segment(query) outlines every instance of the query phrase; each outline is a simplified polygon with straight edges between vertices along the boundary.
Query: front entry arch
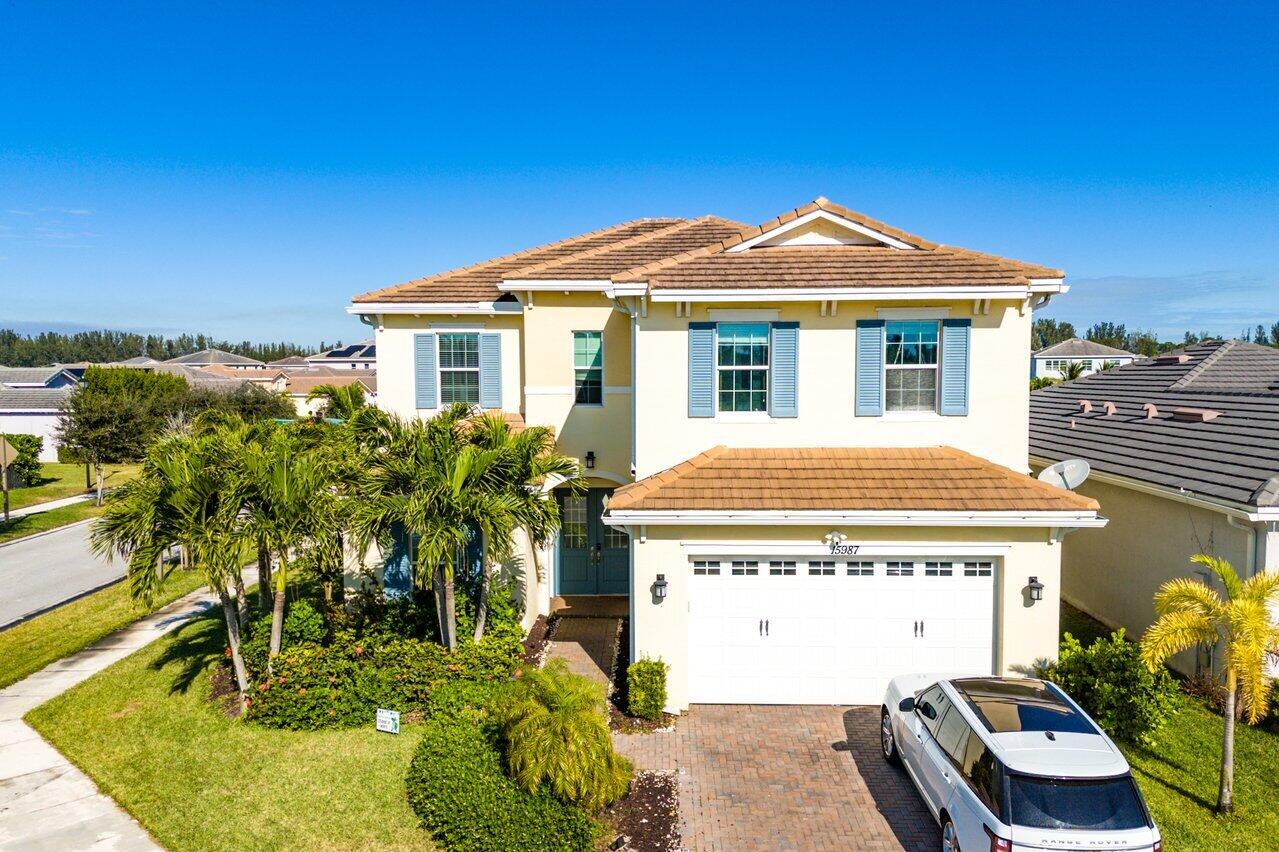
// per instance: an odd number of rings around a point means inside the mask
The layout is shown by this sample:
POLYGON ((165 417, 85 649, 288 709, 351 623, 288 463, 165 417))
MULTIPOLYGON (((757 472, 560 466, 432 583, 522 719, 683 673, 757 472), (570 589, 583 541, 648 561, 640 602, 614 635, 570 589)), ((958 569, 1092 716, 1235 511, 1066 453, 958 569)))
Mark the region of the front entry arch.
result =
POLYGON ((591 488, 577 495, 564 491, 558 492, 561 514, 557 586, 556 593, 560 595, 624 595, 629 593, 629 537, 623 532, 608 526, 600 519, 612 488, 591 488))

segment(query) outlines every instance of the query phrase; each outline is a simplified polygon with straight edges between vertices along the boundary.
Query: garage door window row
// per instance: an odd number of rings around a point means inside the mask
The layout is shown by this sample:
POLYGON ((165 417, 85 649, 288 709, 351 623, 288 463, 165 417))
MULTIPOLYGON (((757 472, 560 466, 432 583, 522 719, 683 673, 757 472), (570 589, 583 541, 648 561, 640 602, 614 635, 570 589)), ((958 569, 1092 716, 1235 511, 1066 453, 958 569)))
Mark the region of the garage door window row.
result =
MULTIPOLYGON (((993 563, 989 561, 969 561, 960 563, 949 561, 925 561, 923 571, 925 577, 953 577, 960 569, 964 577, 988 577, 993 575, 993 563)), ((867 560, 843 562, 845 576, 872 577, 877 574, 875 561, 867 560)), ((913 577, 916 573, 915 562, 894 560, 883 563, 884 575, 890 577, 913 577)), ((807 560, 807 576, 835 576, 839 573, 837 562, 833 560, 807 560)), ((798 576, 798 560, 769 560, 768 565, 768 576, 798 576)), ((731 560, 730 565, 731 576, 758 576, 760 572, 760 561, 756 560, 731 560)), ((721 574, 721 562, 717 560, 694 560, 692 573, 697 576, 717 576, 721 574)))

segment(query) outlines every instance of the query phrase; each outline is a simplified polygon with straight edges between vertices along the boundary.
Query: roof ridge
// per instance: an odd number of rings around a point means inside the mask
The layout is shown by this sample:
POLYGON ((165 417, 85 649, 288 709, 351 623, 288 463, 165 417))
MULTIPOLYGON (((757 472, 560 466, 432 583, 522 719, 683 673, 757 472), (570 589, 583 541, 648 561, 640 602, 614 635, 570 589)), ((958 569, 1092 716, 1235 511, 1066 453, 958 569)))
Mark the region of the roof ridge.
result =
MULTIPOLYGON (((517 280, 521 277, 537 272, 543 272, 558 266, 603 254, 613 250, 643 243, 650 239, 666 236, 686 230, 708 221, 722 219, 711 214, 697 218, 679 220, 671 226, 631 237, 621 241, 600 246, 580 252, 553 259, 515 270, 504 276, 507 280, 517 280)), ((739 225, 728 220, 721 220, 728 224, 739 225)))
MULTIPOLYGON (((546 243, 475 263, 442 271, 360 294, 352 300, 356 302, 393 291, 408 285, 424 284, 448 275, 465 272, 471 272, 514 260, 523 255, 551 248, 567 246, 586 239, 596 237, 644 222, 664 221, 667 217, 634 218, 633 219, 566 238, 546 243)), ((672 224, 683 220, 677 218, 670 218, 672 224)))
POLYGON ((1216 348, 1201 359, 1199 363, 1194 366, 1169 386, 1170 390, 1182 389, 1188 387, 1212 365, 1222 358, 1224 354, 1233 348, 1238 341, 1233 338, 1220 343, 1216 348))
POLYGON ((676 469, 685 466, 695 470, 727 452, 728 448, 723 443, 709 448, 688 459, 682 460, 664 469, 615 490, 609 505, 624 508, 628 502, 634 502, 655 491, 676 476, 676 469))

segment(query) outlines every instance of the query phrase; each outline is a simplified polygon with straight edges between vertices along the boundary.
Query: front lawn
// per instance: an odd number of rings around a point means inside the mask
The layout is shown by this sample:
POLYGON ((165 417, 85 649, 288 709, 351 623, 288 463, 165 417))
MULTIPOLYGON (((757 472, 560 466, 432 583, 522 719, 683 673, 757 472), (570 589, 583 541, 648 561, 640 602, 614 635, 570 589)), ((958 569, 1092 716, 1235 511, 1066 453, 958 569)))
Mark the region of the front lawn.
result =
MULTIPOLYGON (((27 487, 13 489, 10 494, 10 506, 14 509, 92 492, 93 487, 85 488, 84 465, 48 462, 41 465, 41 481, 27 487)), ((104 465, 104 487, 111 488, 136 476, 139 466, 135 464, 104 465)))
POLYGON ((382 734, 369 727, 312 732, 274 730, 228 718, 216 704, 209 702, 210 671, 225 651, 220 612, 194 621, 31 712, 26 719, 141 823, 161 844, 170 849, 355 849, 418 849, 431 847, 405 797, 405 772, 420 738, 419 728, 407 724, 400 735, 382 734))
POLYGON ((118 583, 25 622, 0 633, 0 688, 10 685, 43 668, 50 663, 81 650, 109 634, 126 626, 203 585, 202 574, 194 571, 178 571, 169 576, 151 610, 131 600, 128 582, 118 583))

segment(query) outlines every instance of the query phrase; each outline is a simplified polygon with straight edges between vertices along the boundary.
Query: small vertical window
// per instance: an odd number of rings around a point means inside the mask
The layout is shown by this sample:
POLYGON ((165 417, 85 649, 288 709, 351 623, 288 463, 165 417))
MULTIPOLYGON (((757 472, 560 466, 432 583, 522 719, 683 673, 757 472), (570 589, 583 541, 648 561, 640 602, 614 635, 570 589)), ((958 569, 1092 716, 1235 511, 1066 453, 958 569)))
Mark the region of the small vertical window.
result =
POLYGON ((888 411, 934 411, 937 404, 937 380, 939 327, 936 321, 903 321, 885 323, 885 378, 886 406, 888 411))
POLYGON ((438 335, 439 347, 440 398, 443 405, 460 402, 478 406, 480 399, 479 355, 479 335, 475 333, 446 333, 438 335))
POLYGON ((722 412, 767 412, 767 391, 769 356, 769 325, 765 323, 719 323, 717 329, 718 410, 722 412))
POLYGON ((573 333, 573 348, 575 392, 575 400, 576 404, 597 405, 603 404, 603 366, 602 333, 598 331, 579 331, 573 333))

